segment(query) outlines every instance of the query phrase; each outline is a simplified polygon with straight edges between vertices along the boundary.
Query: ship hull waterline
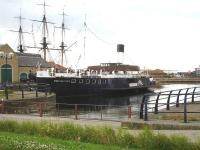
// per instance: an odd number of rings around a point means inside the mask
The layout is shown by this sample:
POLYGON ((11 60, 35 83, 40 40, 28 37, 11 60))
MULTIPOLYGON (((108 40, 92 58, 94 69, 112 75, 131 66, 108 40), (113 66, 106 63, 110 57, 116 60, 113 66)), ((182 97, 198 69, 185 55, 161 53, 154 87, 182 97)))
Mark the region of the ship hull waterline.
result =
POLYGON ((114 95, 112 96, 119 95, 123 95, 125 94, 130 95, 134 95, 143 93, 150 92, 151 82, 150 84, 149 78, 97 78, 67 78, 63 77, 49 78, 41 77, 43 78, 37 78, 37 82, 40 83, 50 84, 52 92, 55 92, 56 96, 56 102, 59 103, 68 103, 67 99, 70 97, 93 96, 104 95, 114 95), (143 83, 139 85, 138 84, 138 83, 143 83))

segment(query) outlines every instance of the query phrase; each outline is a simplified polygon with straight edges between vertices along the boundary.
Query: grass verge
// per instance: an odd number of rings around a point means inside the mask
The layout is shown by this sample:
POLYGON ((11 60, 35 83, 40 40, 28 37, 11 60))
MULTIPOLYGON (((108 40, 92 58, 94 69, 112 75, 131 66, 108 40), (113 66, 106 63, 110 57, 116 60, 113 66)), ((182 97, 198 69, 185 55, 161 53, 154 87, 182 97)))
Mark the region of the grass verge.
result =
MULTIPOLYGON (((111 145, 125 149, 136 148, 148 150, 189 150, 187 149, 194 150, 200 150, 200 141, 195 143, 191 142, 186 137, 174 135, 169 137, 165 135, 161 134, 154 134, 152 130, 146 129, 142 130, 139 134, 130 134, 127 130, 121 129, 115 130, 109 127, 84 127, 68 123, 62 123, 58 124, 50 122, 21 122, 5 120, 0 122, 0 132, 24 133, 31 136, 36 137, 34 136, 41 137, 47 137, 67 141, 75 141, 75 143, 86 143, 106 145, 111 145)), ((43 142, 48 144, 48 141, 43 142)), ((11 139, 7 141, 12 141, 11 139)), ((88 147, 84 149, 89 149, 88 147)), ((11 145, 13 144, 15 143, 11 143, 11 145)))
MULTIPOLYGON (((96 144, 85 143, 74 141, 69 141, 58 139, 46 137, 33 136, 24 134, 20 134, 4 132, 0 132, 0 149, 3 150, 103 150, 119 150, 124 149, 124 148, 117 146, 100 145, 96 144)), ((127 148, 126 150, 137 150, 132 148, 130 149, 127 148)))

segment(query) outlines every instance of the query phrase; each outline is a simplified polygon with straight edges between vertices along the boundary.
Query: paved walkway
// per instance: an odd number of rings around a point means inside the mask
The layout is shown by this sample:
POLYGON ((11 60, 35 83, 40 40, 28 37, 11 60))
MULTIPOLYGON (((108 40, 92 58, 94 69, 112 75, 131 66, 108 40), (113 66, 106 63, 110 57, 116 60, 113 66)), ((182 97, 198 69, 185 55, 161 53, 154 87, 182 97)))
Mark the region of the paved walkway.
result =
MULTIPOLYGON (((67 118, 49 117, 43 117, 26 115, 22 115, 4 114, 0 114, 0 120, 9 120, 26 121, 34 121, 32 122, 39 121, 48 121, 58 123, 63 123, 67 122, 84 126, 109 126, 116 129, 121 127, 121 122, 111 121, 92 120, 76 120, 67 118)), ((188 137, 190 140, 195 141, 200 140, 200 130, 153 130, 155 134, 160 133, 165 134, 169 136, 172 135, 176 134, 177 135, 182 135, 188 137)), ((130 130, 128 131, 132 134, 136 134, 136 135, 142 130, 130 130)), ((137 121, 136 119, 135 121, 137 121)))

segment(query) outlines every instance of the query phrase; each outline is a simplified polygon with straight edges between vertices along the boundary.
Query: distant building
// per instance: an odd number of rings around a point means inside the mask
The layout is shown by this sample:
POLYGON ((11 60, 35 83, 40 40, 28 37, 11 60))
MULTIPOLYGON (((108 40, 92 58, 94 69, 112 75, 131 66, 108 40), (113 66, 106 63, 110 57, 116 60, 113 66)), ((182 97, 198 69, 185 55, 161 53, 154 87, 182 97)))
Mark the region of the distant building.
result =
POLYGON ((3 44, 5 45, 0 45, 0 52, 8 53, 12 53, 14 54, 12 58, 7 60, 7 67, 5 58, 1 57, 0 60, 0 83, 6 82, 7 79, 9 83, 10 82, 19 82, 20 80, 24 80, 28 79, 28 76, 30 72, 32 73, 36 73, 36 71, 39 67, 41 69, 45 69, 45 70, 50 68, 50 65, 38 54, 24 53, 14 52, 12 48, 7 44, 3 44))
POLYGON ((196 68, 195 69, 194 74, 196 75, 194 76, 200 77, 200 67, 196 68))
POLYGON ((149 75, 155 78, 157 78, 170 77, 167 75, 168 74, 163 71, 164 70, 157 69, 153 70, 148 70, 149 75))

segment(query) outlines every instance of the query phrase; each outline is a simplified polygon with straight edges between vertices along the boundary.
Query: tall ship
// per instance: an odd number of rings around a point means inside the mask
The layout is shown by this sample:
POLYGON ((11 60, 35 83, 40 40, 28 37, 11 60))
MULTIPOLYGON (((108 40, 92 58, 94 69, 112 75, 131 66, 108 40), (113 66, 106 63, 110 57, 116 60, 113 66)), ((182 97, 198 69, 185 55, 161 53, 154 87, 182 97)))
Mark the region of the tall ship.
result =
MULTIPOLYGON (((144 74, 144 72, 140 72, 139 66, 132 65, 128 65, 121 63, 101 63, 100 65, 90 66, 85 70, 69 70, 64 73, 58 73, 49 71, 37 71, 37 83, 47 83, 51 85, 52 91, 56 93, 57 102, 62 103, 66 101, 66 97, 86 96, 95 95, 107 95, 130 94, 134 94, 143 93, 149 91, 153 84, 154 84, 154 80, 148 74, 144 74)), ((117 50, 119 52, 124 52, 124 45, 119 44, 117 50)))
MULTIPOLYGON (((141 72, 139 66, 131 65, 127 65, 120 62, 114 63, 102 63, 99 65, 89 66, 85 69, 68 69, 61 73, 58 73, 55 69, 43 70, 38 70, 36 76, 36 82, 40 84, 44 83, 50 85, 52 91, 56 93, 56 97, 57 103, 61 103, 66 102, 66 97, 86 96, 93 95, 100 95, 109 94, 113 95, 120 94, 134 94, 148 91, 154 83, 153 79, 147 74, 141 72)), ((46 14, 46 6, 45 1, 42 5, 44 8, 44 12, 42 20, 32 20, 34 21, 42 23, 42 32, 43 36, 41 42, 41 47, 28 47, 31 48, 38 48, 42 50, 44 55, 44 60, 46 60, 47 51, 52 50, 58 50, 62 53, 61 60, 61 65, 63 65, 63 56, 64 52, 69 50, 76 42, 75 42, 68 46, 64 42, 65 32, 64 15, 65 17, 64 9, 62 14, 63 18, 61 27, 58 27, 62 30, 61 43, 59 48, 49 48, 50 43, 47 41, 48 37, 48 33, 47 24, 52 24, 52 22, 47 21, 46 14)), ((124 44, 117 44, 117 54, 124 54, 124 44)), ((84 35, 84 50, 85 48, 85 41, 86 37, 84 35)), ((86 20, 84 23, 84 27, 87 28, 86 20)))

